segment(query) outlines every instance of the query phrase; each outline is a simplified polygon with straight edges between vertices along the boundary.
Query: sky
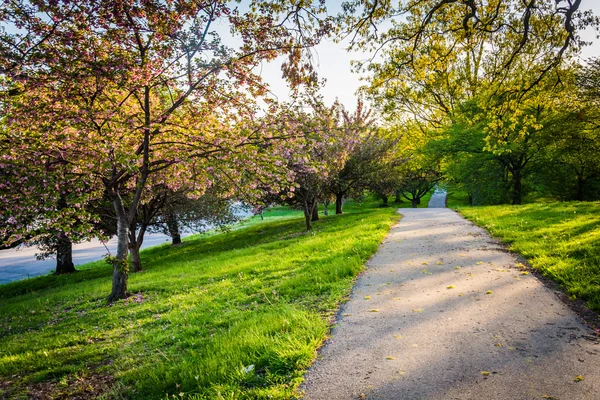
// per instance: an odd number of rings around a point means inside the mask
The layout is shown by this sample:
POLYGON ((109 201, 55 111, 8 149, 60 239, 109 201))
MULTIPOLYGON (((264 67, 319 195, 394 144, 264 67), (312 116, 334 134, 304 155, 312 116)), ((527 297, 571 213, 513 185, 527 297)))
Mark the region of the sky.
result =
MULTIPOLYGON (((350 53, 345 50, 347 43, 338 44, 328 39, 315 48, 317 72, 321 78, 325 78, 327 83, 321 92, 326 103, 330 104, 337 98, 349 109, 354 109, 357 101, 356 92, 359 87, 364 84, 357 73, 352 73, 351 60, 364 60, 371 55, 364 53, 350 53)), ((280 65, 276 63, 263 64, 261 76, 269 83, 272 92, 281 100, 287 100, 289 91, 281 77, 280 65)), ((593 30, 589 29, 581 34, 583 41, 594 42, 591 46, 585 47, 582 52, 582 59, 600 56, 600 39, 596 39, 596 34, 593 30)), ((582 0, 581 9, 586 10, 591 9, 595 15, 600 16, 600 0, 582 0)), ((335 13, 335 10, 330 10, 330 13, 335 13)))

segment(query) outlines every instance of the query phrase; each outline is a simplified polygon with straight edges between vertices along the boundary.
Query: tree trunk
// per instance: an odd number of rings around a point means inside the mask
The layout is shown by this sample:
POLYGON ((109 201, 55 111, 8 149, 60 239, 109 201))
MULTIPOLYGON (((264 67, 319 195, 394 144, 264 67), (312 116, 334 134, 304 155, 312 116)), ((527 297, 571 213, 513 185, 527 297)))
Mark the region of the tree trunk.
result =
POLYGON ((343 212, 343 194, 341 193, 336 193, 336 214, 342 214, 343 212))
POLYGON ((61 274, 66 274, 76 272, 72 259, 72 243, 69 237, 68 237, 62 232, 58 234, 57 248, 56 267, 55 273, 58 275, 61 274))
POLYGON ((309 231, 312 229, 311 220, 312 214, 312 210, 310 210, 307 203, 305 201, 304 206, 304 214, 305 218, 306 230, 309 231))
POLYGON ((412 208, 417 208, 420 203, 420 198, 414 198, 411 200, 412 208))
POLYGON ((128 245, 128 249, 130 254, 130 265, 129 272, 133 273, 142 271, 142 267, 141 260, 139 252, 142 242, 140 240, 138 244, 138 239, 136 235, 136 223, 130 224, 128 235, 129 235, 128 245))
POLYGON ((513 197, 512 204, 514 205, 518 205, 522 204, 522 197, 523 199, 522 191, 521 171, 517 170, 513 172, 513 181, 514 179, 513 188, 513 197))
POLYGON ((576 200, 580 201, 584 201, 584 191, 585 181, 581 175, 578 175, 577 178, 577 195, 576 200))
POLYGON ((177 219, 175 215, 171 213, 169 213, 166 218, 166 223, 169 233, 172 238, 172 244, 173 246, 178 245, 182 243, 181 238, 181 236, 177 219))
POLYGON ((327 216, 328 216, 328 207, 330 203, 328 199, 326 202, 325 200, 324 207, 324 215, 327 216))
POLYGON ((315 202, 315 204, 313 207, 312 212, 311 221, 317 221, 319 220, 318 209, 318 203, 315 202))
POLYGON ((395 198, 394 202, 397 203, 401 203, 404 201, 401 199, 401 195, 400 191, 396 191, 395 194, 395 198))
POLYGON ((127 266, 128 244, 128 224, 124 209, 120 198, 116 197, 113 201, 113 206, 115 210, 117 218, 117 253, 113 263, 112 291, 108 299, 109 303, 127 297, 127 290, 128 270, 127 266))
POLYGON ((468 197, 468 201, 470 206, 473 206, 473 194, 470 194, 469 192, 468 197))
POLYGON ((381 196, 382 200, 382 207, 387 207, 389 206, 388 201, 388 197, 387 195, 383 195, 381 196))
POLYGON ((265 209, 261 208, 259 213, 261 220, 264 220, 264 210, 265 209))

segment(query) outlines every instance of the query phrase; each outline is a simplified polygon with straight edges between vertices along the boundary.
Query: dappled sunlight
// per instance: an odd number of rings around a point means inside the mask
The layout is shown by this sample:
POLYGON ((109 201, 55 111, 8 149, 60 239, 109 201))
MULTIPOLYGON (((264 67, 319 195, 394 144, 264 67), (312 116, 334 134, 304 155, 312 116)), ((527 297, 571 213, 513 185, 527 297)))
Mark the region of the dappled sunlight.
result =
POLYGON ((591 332, 552 294, 532 275, 518 266, 518 261, 475 227, 449 210, 438 229, 436 214, 424 210, 406 215, 392 230, 377 254, 369 263, 369 270, 358 281, 348 302, 343 306, 331 339, 323 349, 321 357, 311 369, 302 388, 307 390, 307 399, 354 398, 482 398, 482 393, 489 399, 558 397, 584 399, 579 394, 599 390, 600 371, 577 360, 587 360, 600 354, 591 332), (586 386, 574 386, 574 377, 586 373, 586 386))

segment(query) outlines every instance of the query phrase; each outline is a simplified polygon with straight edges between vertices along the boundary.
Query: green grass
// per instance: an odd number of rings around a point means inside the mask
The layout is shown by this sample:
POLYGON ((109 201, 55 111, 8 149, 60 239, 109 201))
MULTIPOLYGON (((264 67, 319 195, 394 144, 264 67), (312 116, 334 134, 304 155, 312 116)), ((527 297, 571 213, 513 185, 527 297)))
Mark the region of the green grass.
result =
POLYGON ((99 261, 70 276, 46 276, 0 286, 0 398, 29 398, 38 390, 57 397, 69 398, 85 391, 104 393, 104 398, 164 399, 168 396, 180 398, 275 399, 290 398, 327 334, 331 317, 348 293, 354 279, 398 217, 394 208, 379 208, 373 200, 360 204, 350 203, 345 206, 345 214, 326 217, 315 223, 313 232, 305 233, 300 213, 282 207, 267 212, 265 222, 254 216, 244 226, 226 233, 188 238, 180 248, 161 245, 141 252, 145 271, 130 276, 129 292, 135 296, 108 307, 105 300, 110 290, 110 267, 99 261))
POLYGON ((561 284, 572 297, 585 300, 590 309, 600 312, 600 203, 569 202, 561 203, 556 202, 543 204, 531 204, 520 206, 458 207, 459 212, 474 223, 487 229, 496 237, 509 244, 511 249, 525 257, 532 266, 544 275, 561 284))

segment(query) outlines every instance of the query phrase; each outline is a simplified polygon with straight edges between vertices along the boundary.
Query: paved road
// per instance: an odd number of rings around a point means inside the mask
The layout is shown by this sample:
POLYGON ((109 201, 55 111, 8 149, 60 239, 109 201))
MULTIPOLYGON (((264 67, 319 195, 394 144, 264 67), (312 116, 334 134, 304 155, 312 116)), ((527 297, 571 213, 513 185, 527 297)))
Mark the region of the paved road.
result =
POLYGON ((448 209, 402 209, 403 219, 392 230, 355 285, 349 301, 344 305, 330 339, 322 349, 319 358, 306 375, 306 381, 301 387, 307 399, 484 399, 491 400, 551 398, 565 400, 590 400, 600 398, 600 345, 594 333, 548 289, 535 278, 516 266, 517 260, 489 237, 487 233, 448 209))
MULTIPOLYGON (((0 250, 0 284, 35 276, 43 275, 55 270, 56 262, 54 258, 43 260, 37 260, 35 254, 39 250, 34 247, 22 247, 15 249, 0 250)), ((97 240, 78 244, 73 247, 73 260, 75 265, 83 264, 101 259, 107 254, 107 250, 101 242, 97 240)), ((160 234, 146 234, 144 240, 142 248, 146 248, 170 241, 170 237, 160 234)), ((116 254, 116 236, 106 244, 112 254, 116 254)))
POLYGON ((436 189, 433 195, 432 195, 428 204, 428 208, 446 208, 446 200, 447 192, 441 189, 436 189))

